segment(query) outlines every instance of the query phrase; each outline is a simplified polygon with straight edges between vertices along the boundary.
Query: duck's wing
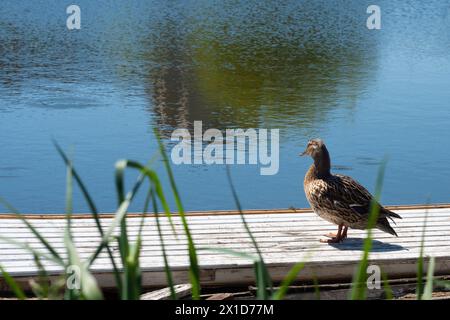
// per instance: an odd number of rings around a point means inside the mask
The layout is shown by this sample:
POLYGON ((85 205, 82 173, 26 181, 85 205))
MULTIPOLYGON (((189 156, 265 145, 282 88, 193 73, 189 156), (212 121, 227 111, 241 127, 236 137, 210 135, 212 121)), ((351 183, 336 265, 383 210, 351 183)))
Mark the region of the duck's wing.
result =
MULTIPOLYGON (((343 175, 334 175, 330 183, 330 190, 333 194, 332 196, 335 202, 335 205, 347 209, 351 209, 356 214, 363 218, 367 219, 370 213, 371 205, 372 201, 374 201, 373 197, 368 190, 351 177, 343 175)), ((380 207, 379 218, 387 217, 392 219, 392 217, 401 218, 400 216, 386 209, 377 202, 374 202, 380 207)))
POLYGON ((360 214, 364 214, 368 213, 373 197, 368 190, 351 177, 343 175, 334 175, 332 179, 330 179, 330 187, 329 191, 334 194, 331 196, 338 202, 342 205, 351 208, 360 214))
POLYGON ((321 184, 323 188, 315 188, 316 191, 313 195, 315 202, 321 209, 340 217, 349 223, 354 224, 367 221, 369 215, 370 205, 373 196, 361 185, 356 181, 350 177, 342 175, 332 175, 330 178, 326 179, 326 184, 324 180, 317 180, 317 184, 321 184))

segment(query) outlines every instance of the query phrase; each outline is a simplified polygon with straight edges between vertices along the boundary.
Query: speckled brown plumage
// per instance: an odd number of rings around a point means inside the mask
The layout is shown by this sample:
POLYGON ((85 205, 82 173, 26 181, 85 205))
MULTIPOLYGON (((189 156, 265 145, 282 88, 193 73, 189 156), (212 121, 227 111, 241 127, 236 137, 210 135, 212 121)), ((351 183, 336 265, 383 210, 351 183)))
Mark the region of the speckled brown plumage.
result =
MULTIPOLYGON (((347 235, 347 228, 362 229, 366 229, 367 227, 371 203, 373 199, 372 195, 361 185, 356 181, 350 177, 342 175, 333 175, 330 171, 330 159, 328 151, 322 140, 318 139, 309 141, 306 151, 301 155, 309 155, 313 158, 314 162, 309 169, 304 178, 304 188, 307 199, 315 213, 324 219, 339 226, 338 234, 326 242, 341 242, 347 235), (343 227, 343 233, 340 232, 343 227)), ((390 225, 388 219, 397 218, 401 218, 399 215, 386 209, 380 205, 379 215, 376 228, 396 236, 398 235, 390 225)))

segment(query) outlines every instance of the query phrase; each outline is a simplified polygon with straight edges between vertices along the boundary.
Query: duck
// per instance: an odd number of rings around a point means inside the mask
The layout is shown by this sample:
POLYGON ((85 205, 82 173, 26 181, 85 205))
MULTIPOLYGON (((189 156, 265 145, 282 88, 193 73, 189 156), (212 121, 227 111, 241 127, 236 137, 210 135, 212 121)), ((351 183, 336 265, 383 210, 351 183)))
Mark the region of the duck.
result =
POLYGON ((330 239, 320 239, 320 242, 333 243, 339 243, 346 239, 348 228, 364 230, 367 229, 372 200, 379 208, 378 217, 375 228, 397 237, 397 234, 390 224, 389 219, 395 223, 393 218, 402 219, 400 215, 385 208, 373 199, 374 198, 366 188, 349 176, 331 173, 331 162, 329 153, 323 140, 317 138, 309 141, 304 152, 299 155, 304 156, 309 156, 313 159, 313 163, 309 168, 304 177, 304 189, 306 197, 313 211, 321 218, 338 226, 337 233, 332 233, 324 235, 330 239))

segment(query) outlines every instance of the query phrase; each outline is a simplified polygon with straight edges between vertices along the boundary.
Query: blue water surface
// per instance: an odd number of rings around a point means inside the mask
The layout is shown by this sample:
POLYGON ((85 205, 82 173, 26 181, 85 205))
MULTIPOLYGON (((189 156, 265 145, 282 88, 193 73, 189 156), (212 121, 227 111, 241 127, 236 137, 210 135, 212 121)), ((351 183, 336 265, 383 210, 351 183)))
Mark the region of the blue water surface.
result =
MULTIPOLYGON (((373 1, 162 1, 76 0, 81 10, 81 30, 68 30, 66 25, 68 1, 56 0, 2 0, 0 7, 0 194, 23 213, 62 213, 65 205, 65 168, 52 143, 53 138, 73 157, 75 166, 102 212, 113 212, 117 206, 114 178, 114 162, 124 158, 147 162, 158 152, 153 130, 157 128, 168 150, 173 146, 169 135, 177 128, 193 129, 193 122, 201 119, 204 128, 264 128, 280 130, 280 165, 278 175, 261 176, 259 165, 233 165, 231 171, 243 208, 279 208, 308 206, 302 187, 303 176, 312 160, 298 157, 310 137, 322 137, 331 152, 334 172, 351 175, 373 191, 380 162, 388 157, 381 202, 388 204, 401 204, 450 202, 450 129, 450 1, 376 1, 382 11, 381 31, 366 29, 367 8, 373 1)), ((172 167, 186 210, 235 209, 224 165, 181 165, 172 167)), ((77 190, 74 208, 75 212, 87 212, 88 208, 77 190)), ((152 162, 168 188, 160 157, 152 162)), ((143 191, 132 206, 133 211, 142 210, 143 191)), ((127 172, 127 187, 136 179, 137 173, 127 172)))

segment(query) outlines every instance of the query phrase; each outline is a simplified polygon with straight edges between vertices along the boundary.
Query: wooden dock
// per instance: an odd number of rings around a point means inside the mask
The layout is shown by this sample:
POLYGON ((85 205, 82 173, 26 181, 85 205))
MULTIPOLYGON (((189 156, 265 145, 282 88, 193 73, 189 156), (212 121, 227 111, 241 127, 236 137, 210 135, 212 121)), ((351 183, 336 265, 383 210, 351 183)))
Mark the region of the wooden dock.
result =
MULTIPOLYGON (((315 275, 320 283, 340 281, 350 281, 362 254, 362 246, 366 231, 349 230, 349 238, 342 243, 334 245, 320 243, 319 239, 329 232, 335 232, 336 227, 322 220, 308 209, 286 209, 282 210, 254 210, 245 212, 246 219, 260 247, 272 278, 277 281, 282 279, 295 262, 306 261, 305 269, 299 274, 298 281, 310 281, 315 275)), ((377 230, 374 234, 373 250, 370 256, 371 263, 379 266, 390 278, 415 277, 425 214, 429 212, 425 236, 425 254, 427 259, 432 256, 436 258, 436 274, 450 275, 450 204, 449 205, 389 207, 402 216, 395 227, 399 237, 395 237, 377 230)), ((230 211, 189 213, 187 218, 197 249, 205 247, 216 248, 227 248, 248 253, 256 253, 237 212, 230 211)), ((226 254, 200 250, 198 254, 201 268, 201 280, 203 285, 224 285, 229 286, 254 284, 253 265, 251 261, 226 254)), ((154 217, 148 216, 145 222, 141 263, 143 271, 143 284, 147 287, 166 287, 166 279, 163 269, 163 261, 154 217)), ((187 271, 188 267, 187 244, 179 216, 174 216, 178 239, 173 235, 167 220, 161 216, 162 227, 171 265, 176 283, 188 283, 187 271)), ((38 274, 32 255, 15 245, 0 240, 0 265, 23 284, 38 274)), ((86 259, 100 242, 99 233, 91 216, 81 214, 74 217, 72 223, 75 242, 81 257, 86 259)), ((63 215, 27 215, 31 222, 65 258, 63 236, 66 222, 63 215)), ((3 213, 0 217, 0 235, 28 244, 33 248, 44 250, 42 246, 20 219, 3 213)), ((111 288, 115 286, 110 262, 106 253, 102 253, 91 268, 103 288, 111 288)), ((137 235, 140 220, 139 215, 131 215, 128 219, 128 230, 133 239, 137 235)), ((52 263, 45 262, 49 274, 58 275, 63 271, 52 263)), ((104 214, 100 220, 105 228, 111 221, 111 215, 104 214)), ((111 245, 115 255, 119 257, 117 243, 111 245)), ((7 287, 0 276, 0 290, 7 287)))

